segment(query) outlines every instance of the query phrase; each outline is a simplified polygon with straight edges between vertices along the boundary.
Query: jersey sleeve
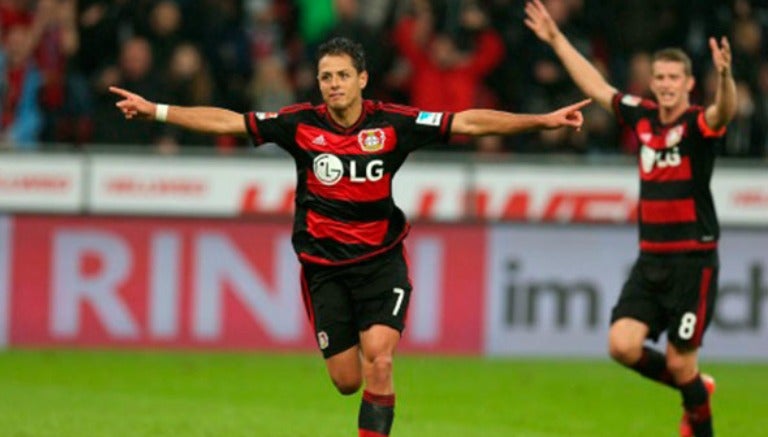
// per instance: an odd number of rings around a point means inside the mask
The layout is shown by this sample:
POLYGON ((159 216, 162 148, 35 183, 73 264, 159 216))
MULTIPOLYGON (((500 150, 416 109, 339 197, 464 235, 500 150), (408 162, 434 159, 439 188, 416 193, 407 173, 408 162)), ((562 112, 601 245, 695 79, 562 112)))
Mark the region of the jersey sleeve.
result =
POLYGON ((657 106, 654 102, 635 95, 618 92, 612 97, 612 105, 614 113, 620 125, 627 125, 631 126, 646 115, 648 111, 653 109, 657 106))
POLYGON ((402 113, 403 117, 401 119, 398 127, 399 145, 405 152, 410 152, 425 146, 435 144, 447 143, 450 137, 450 130, 453 119, 453 113, 447 112, 431 112, 421 111, 415 108, 409 108, 410 110, 402 113))
POLYGON ((720 127, 722 128, 716 130, 709 126, 707 123, 705 115, 705 109, 701 108, 698 112, 697 119, 697 126, 700 133, 702 137, 707 138, 720 138, 724 136, 726 132, 726 126, 720 127))
POLYGON ((295 148, 294 134, 296 127, 290 115, 281 111, 282 112, 249 112, 244 114, 245 122, 247 130, 255 146, 258 146, 265 143, 273 143, 290 152, 295 148))

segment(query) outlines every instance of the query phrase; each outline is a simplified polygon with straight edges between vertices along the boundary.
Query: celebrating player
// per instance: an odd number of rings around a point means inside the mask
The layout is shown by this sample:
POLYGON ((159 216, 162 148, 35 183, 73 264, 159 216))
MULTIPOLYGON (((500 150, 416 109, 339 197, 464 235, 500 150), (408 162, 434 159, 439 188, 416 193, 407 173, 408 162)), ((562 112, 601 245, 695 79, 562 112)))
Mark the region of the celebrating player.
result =
POLYGON ((680 391, 685 411, 680 426, 680 435, 703 437, 713 435, 709 396, 714 389, 714 380, 698 371, 698 349, 712 316, 717 292, 718 265, 717 245, 719 227, 709 186, 717 147, 737 109, 735 85, 731 72, 731 52, 727 38, 709 40, 714 66, 719 74, 715 102, 706 108, 690 105, 689 95, 694 85, 690 59, 680 49, 663 49, 653 56, 651 86, 656 102, 616 91, 571 44, 559 29, 540 0, 527 2, 525 24, 543 41, 551 46, 579 88, 605 108, 612 111, 620 124, 631 127, 641 144, 639 153, 640 193, 639 215, 640 253, 613 311, 609 339, 610 354, 614 359, 643 375, 680 391), (665 354, 643 345, 646 338, 657 339, 665 329, 669 340, 665 354))
POLYGON ((547 114, 515 114, 498 111, 475 109, 456 113, 426 112, 410 107, 365 100, 361 94, 368 80, 364 55, 360 45, 343 38, 335 38, 320 46, 318 53, 318 81, 324 103, 315 107, 308 103, 286 107, 276 113, 254 112, 242 114, 214 107, 183 107, 152 103, 138 95, 116 87, 109 89, 123 98, 116 105, 128 119, 152 119, 207 133, 249 135, 257 145, 267 142, 276 143, 293 157, 298 169, 292 242, 302 265, 301 280, 305 305, 330 376, 338 391, 346 395, 356 393, 364 382, 364 389, 358 419, 359 435, 367 437, 388 436, 392 425, 395 399, 392 375, 393 357, 403 329, 411 291, 405 252, 402 242, 410 228, 402 211, 394 204, 391 191, 392 179, 410 152, 428 144, 446 142, 451 134, 472 135, 508 135, 534 129, 581 128, 583 121, 581 108, 590 103, 588 99, 547 114))

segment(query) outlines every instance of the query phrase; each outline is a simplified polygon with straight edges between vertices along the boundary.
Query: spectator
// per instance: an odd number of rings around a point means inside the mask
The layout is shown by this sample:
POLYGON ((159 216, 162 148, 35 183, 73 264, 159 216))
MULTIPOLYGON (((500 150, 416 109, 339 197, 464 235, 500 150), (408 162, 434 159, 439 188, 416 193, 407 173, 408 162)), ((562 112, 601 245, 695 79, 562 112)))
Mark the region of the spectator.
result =
POLYGON ((42 84, 42 77, 36 63, 32 57, 27 43, 32 37, 30 28, 22 24, 16 24, 8 29, 4 29, 0 57, 0 73, 4 85, 0 91, 0 96, 2 100, 0 107, 0 141, 5 147, 24 148, 36 148, 42 126, 42 113, 38 101, 39 94, 42 84))
POLYGON ((501 60, 504 52, 504 46, 498 33, 490 27, 486 15, 474 4, 470 4, 462 10, 463 24, 472 36, 473 47, 463 52, 449 34, 438 32, 434 14, 428 2, 417 2, 416 15, 400 20, 394 32, 396 45, 400 52, 411 64, 410 95, 410 104, 429 110, 441 109, 456 112, 478 105, 482 81, 501 60))
POLYGON ((153 49, 153 57, 156 69, 166 69, 168 66, 177 46, 181 43, 182 38, 181 33, 181 12, 176 2, 169 0, 162 0, 155 5, 150 12, 149 23, 149 35, 147 36, 153 49))
POLYGON ((263 59, 258 64, 254 78, 251 84, 252 102, 252 107, 256 110, 266 112, 274 112, 297 101, 293 91, 293 88, 282 60, 275 56, 263 59))
POLYGON ((119 64, 106 67, 100 74, 95 85, 95 93, 97 97, 94 119, 94 139, 97 143, 118 144, 133 146, 155 144, 159 141, 161 133, 157 124, 138 124, 128 127, 119 122, 119 117, 114 114, 114 100, 109 94, 107 88, 108 84, 117 83, 133 89, 140 89, 147 95, 164 97, 161 84, 152 68, 153 62, 151 47, 146 39, 139 37, 135 37, 126 41, 121 48, 119 64))
POLYGON ((92 103, 85 78, 79 74, 76 64, 72 61, 79 47, 80 41, 76 25, 76 0, 40 0, 37 4, 32 32, 40 35, 36 50, 36 58, 41 71, 43 81, 39 99, 44 115, 44 122, 40 140, 47 142, 80 144, 90 140, 91 132, 90 116, 92 103))
MULTIPOLYGON (((170 58, 167 72, 164 78, 165 100, 182 102, 188 106, 200 106, 207 105, 216 100, 214 84, 207 65, 200 52, 192 43, 181 43, 175 49, 170 58)), ((161 152, 166 154, 175 153, 180 145, 211 145, 217 141, 214 137, 190 131, 175 128, 171 126, 165 126, 159 141, 161 152)))

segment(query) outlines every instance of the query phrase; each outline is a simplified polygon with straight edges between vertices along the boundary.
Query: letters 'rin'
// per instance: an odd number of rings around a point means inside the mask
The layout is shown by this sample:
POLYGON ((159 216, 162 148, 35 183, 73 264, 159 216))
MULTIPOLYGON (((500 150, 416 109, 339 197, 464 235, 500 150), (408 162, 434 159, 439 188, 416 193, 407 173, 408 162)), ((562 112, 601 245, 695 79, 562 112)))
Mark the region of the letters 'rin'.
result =
POLYGON ((367 129, 361 131, 358 135, 358 141, 363 151, 368 152, 376 152, 383 149, 386 138, 385 132, 381 129, 367 129))

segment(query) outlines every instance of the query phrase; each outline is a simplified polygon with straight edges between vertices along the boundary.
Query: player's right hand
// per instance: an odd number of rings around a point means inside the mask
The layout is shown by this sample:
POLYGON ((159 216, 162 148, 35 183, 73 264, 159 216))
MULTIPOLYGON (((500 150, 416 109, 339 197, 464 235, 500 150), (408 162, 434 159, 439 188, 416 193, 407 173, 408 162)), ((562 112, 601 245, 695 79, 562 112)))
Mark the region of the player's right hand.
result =
POLYGON ((116 105, 122 112, 126 119, 141 119, 150 120, 154 119, 157 105, 148 101, 139 95, 115 86, 110 86, 109 91, 122 97, 124 99, 117 102, 116 105))
POLYGON ((526 2, 525 10, 526 16, 524 22, 527 27, 532 30, 537 37, 548 44, 552 44, 555 39, 560 33, 558 26, 551 17, 546 8, 540 0, 532 0, 526 2))

